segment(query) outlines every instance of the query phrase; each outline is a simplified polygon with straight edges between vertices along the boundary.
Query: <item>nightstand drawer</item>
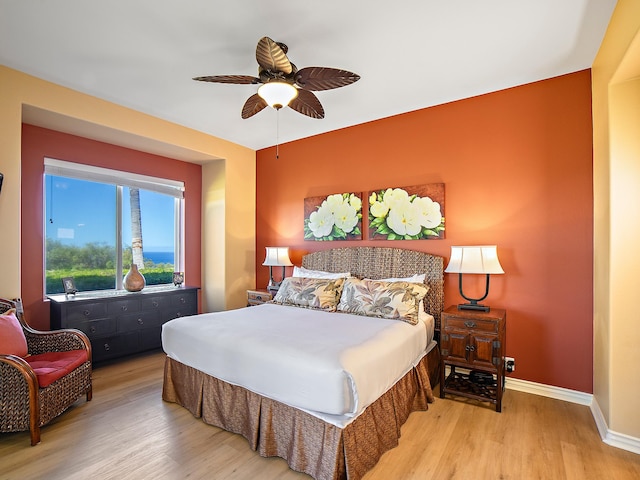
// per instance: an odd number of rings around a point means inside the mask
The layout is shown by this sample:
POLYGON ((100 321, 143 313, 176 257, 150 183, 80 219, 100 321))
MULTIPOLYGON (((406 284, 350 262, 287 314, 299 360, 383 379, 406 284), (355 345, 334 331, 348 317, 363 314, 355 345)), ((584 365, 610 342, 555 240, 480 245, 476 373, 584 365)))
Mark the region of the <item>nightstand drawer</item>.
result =
POLYGON ((266 291, 258 290, 247 290, 247 297, 248 305, 258 305, 272 300, 272 296, 270 292, 266 291))
POLYGON ((470 330, 493 333, 498 333, 499 322, 495 321, 479 319, 462 318, 454 317, 448 314, 445 318, 445 323, 442 328, 447 328, 463 330, 470 330))

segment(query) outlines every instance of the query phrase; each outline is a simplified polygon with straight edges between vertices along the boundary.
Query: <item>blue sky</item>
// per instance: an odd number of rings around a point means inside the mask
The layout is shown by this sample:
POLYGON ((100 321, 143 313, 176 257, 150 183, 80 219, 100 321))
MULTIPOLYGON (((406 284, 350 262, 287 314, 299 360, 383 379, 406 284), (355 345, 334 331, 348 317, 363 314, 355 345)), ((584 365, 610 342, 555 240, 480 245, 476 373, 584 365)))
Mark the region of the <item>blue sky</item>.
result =
MULTIPOLYGON (((57 239, 65 244, 80 245, 92 242, 114 245, 116 228, 115 206, 116 186, 54 176, 47 176, 45 225, 47 238, 57 239)), ((174 197, 141 190, 140 197, 142 215, 143 251, 173 251, 174 229, 173 209, 174 197)), ((123 197, 123 242, 129 245, 131 236, 129 195, 126 187, 123 197)))

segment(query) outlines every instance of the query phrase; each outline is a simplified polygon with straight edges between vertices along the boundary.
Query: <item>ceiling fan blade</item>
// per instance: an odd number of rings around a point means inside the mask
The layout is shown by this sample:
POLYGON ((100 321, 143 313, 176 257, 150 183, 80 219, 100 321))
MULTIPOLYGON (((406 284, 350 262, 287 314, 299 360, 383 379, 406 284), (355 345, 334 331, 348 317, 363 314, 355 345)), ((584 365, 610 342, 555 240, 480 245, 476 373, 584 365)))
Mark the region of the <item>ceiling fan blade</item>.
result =
POLYGON ((244 120, 258 113, 266 107, 268 106, 264 99, 257 94, 255 94, 248 98, 243 107, 241 115, 244 120))
POLYGON ((281 72, 285 75, 289 75, 292 71, 292 66, 286 55, 285 51, 274 41, 268 37, 263 37, 258 43, 256 51, 256 59, 259 65, 265 70, 273 72, 281 72))
POLYGON ((193 80, 199 81, 219 83, 236 84, 255 84, 262 83, 260 79, 256 77, 252 76, 244 75, 220 75, 218 76, 206 76, 194 77, 193 80))
POLYGON ((316 91, 327 90, 341 87, 349 85, 359 80, 360 76, 352 72, 344 70, 325 67, 305 67, 298 71, 294 78, 296 83, 299 87, 307 90, 316 91))
POLYGON ((320 119, 324 118, 324 110, 319 100, 312 92, 305 90, 298 90, 298 96, 289 103, 289 107, 302 114, 313 118, 320 119))

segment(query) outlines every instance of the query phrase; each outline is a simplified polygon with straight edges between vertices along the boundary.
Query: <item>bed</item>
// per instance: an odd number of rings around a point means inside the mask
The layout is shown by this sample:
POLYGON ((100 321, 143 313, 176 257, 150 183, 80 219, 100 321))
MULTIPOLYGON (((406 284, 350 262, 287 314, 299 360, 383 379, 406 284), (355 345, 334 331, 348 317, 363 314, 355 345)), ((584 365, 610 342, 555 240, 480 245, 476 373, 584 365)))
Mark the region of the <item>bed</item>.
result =
MULTIPOLYGON (((376 464, 383 453, 397 445, 401 428, 412 411, 425 410, 433 399, 432 387, 438 380, 440 357, 432 332, 439 330, 443 299, 443 258, 426 253, 387 247, 334 248, 303 256, 302 267, 313 272, 349 273, 356 278, 337 280, 341 295, 337 311, 324 311, 325 304, 310 309, 286 302, 286 293, 279 292, 273 303, 247 308, 180 318, 167 323, 163 328, 163 347, 166 353, 163 392, 163 400, 180 404, 206 423, 244 436, 252 449, 264 456, 277 456, 285 459, 293 470, 304 472, 318 480, 359 479, 376 464), (357 301, 345 295, 359 285, 384 285, 388 288, 406 288, 419 295, 421 312, 393 319, 356 315, 348 308, 357 301), (424 274, 423 285, 390 282, 424 274)), ((325 281, 302 278, 286 283, 321 284, 325 281)))

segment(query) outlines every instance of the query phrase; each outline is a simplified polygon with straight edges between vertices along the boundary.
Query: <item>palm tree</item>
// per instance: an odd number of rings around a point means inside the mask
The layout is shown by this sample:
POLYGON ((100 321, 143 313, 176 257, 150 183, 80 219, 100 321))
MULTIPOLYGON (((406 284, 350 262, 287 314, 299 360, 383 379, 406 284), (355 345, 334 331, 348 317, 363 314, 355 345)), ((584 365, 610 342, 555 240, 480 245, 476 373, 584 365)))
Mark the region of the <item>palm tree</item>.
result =
POLYGON ((141 215, 139 189, 137 188, 130 188, 130 200, 131 218, 132 250, 133 262, 137 265, 139 270, 144 268, 143 251, 143 245, 141 219, 141 215))

